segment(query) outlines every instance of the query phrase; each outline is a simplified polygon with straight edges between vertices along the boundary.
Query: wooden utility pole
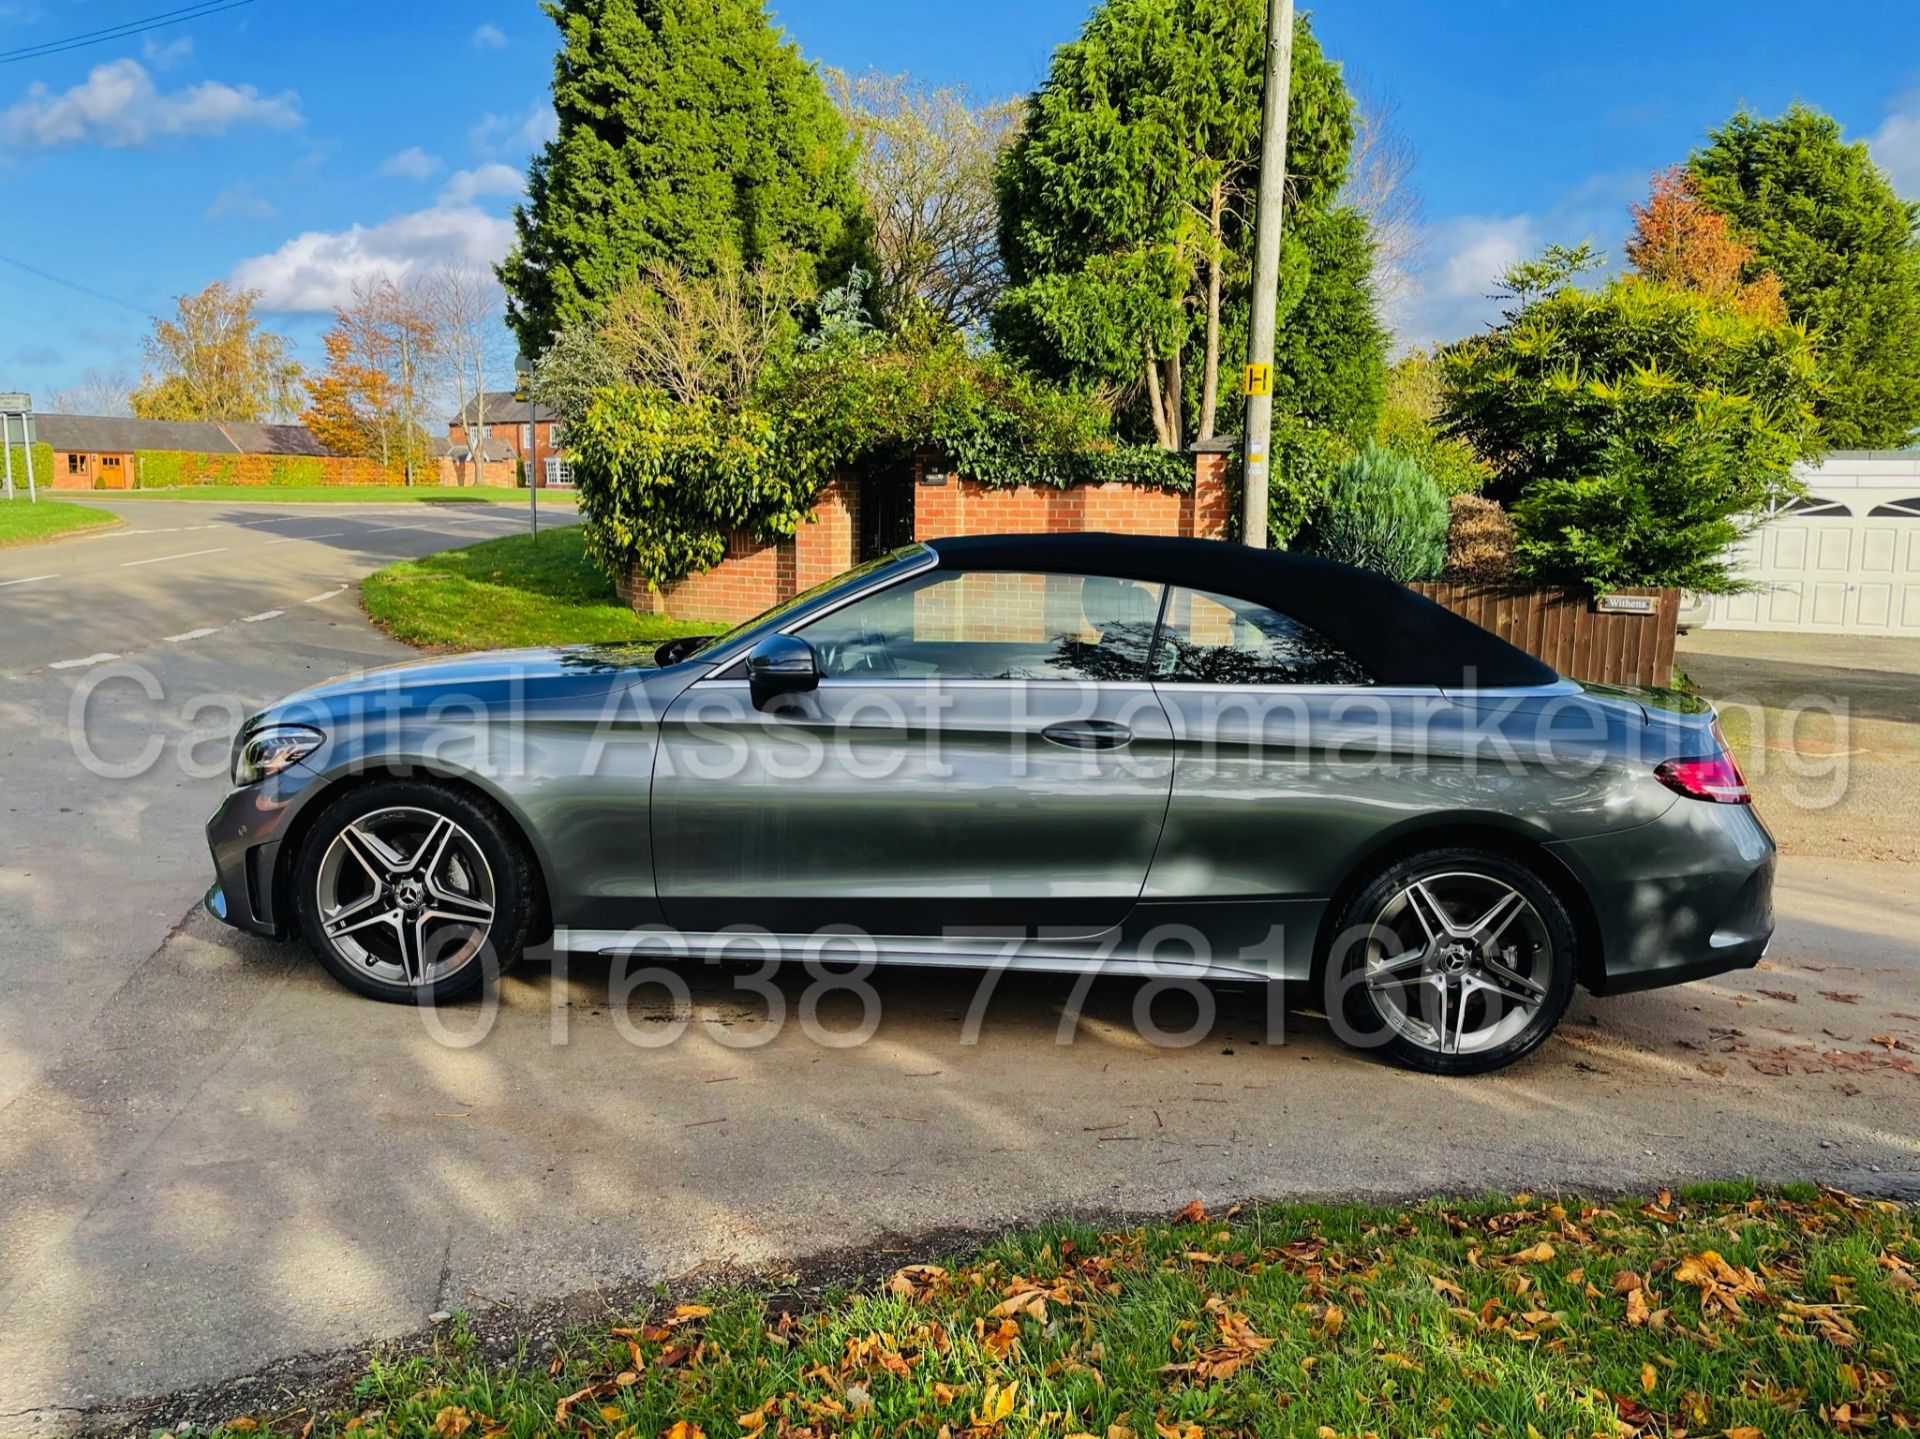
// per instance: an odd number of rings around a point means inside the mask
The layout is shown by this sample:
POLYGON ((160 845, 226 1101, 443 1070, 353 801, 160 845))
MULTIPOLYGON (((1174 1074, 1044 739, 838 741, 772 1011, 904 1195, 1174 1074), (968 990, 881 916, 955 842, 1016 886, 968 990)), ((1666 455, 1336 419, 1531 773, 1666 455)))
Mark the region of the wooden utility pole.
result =
POLYGON ((1270 0, 1263 114, 1262 151, 1257 204, 1255 250, 1248 359, 1242 388, 1247 396, 1243 456, 1243 543, 1256 548, 1267 547, 1273 363, 1286 174, 1286 155, 1294 8, 1292 0, 1270 0))

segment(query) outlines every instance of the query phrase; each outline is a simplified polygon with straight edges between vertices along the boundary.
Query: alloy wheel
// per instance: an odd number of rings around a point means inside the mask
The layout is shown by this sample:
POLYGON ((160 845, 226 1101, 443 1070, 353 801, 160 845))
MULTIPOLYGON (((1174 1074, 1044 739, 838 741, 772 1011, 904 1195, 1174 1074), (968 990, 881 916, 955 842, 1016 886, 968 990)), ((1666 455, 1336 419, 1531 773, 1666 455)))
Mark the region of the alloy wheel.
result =
POLYGON ((1506 1044, 1531 1026, 1548 997, 1553 958, 1549 926, 1531 901, 1515 887, 1486 874, 1458 871, 1415 878, 1385 903, 1366 935, 1363 977, 1377 1013, 1397 1034, 1426 1051, 1447 1056, 1473 1054, 1506 1044))
POLYGON ((496 900, 492 871, 473 836, 447 816, 412 806, 376 810, 347 823, 324 852, 316 874, 316 908, 321 930, 340 956, 365 974, 390 984, 418 987, 432 984, 466 967, 483 948, 494 920, 496 900))

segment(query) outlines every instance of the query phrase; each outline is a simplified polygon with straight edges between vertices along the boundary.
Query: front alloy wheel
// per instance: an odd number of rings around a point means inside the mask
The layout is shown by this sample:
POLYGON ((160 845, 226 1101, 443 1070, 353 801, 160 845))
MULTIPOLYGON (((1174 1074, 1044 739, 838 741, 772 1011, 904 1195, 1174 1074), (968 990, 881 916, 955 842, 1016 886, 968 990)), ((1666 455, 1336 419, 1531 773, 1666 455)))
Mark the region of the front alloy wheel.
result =
POLYGON ((472 961, 484 944, 495 913, 495 888, 491 871, 473 836, 447 816, 412 807, 392 807, 365 816, 341 828, 322 857, 317 871, 315 902, 322 930, 337 951, 360 970, 390 984, 429 985, 454 973, 472 961))
POLYGON ((1363 1042, 1377 1043, 1395 1058, 1429 1072, 1456 1074, 1483 1072, 1509 1063, 1535 1048, 1556 1025, 1572 995, 1574 936, 1561 900, 1530 871, 1503 856, 1467 850, 1432 853, 1394 866, 1370 884, 1347 910, 1340 975, 1346 988, 1345 1014, 1363 1042))
POLYGON ((497 811, 464 793, 420 781, 383 781, 346 793, 323 811, 302 847, 294 882, 301 927, 324 965, 350 988, 376 999, 416 1003, 445 1001, 476 992, 486 982, 488 970, 503 968, 517 957, 531 910, 529 866, 497 811))

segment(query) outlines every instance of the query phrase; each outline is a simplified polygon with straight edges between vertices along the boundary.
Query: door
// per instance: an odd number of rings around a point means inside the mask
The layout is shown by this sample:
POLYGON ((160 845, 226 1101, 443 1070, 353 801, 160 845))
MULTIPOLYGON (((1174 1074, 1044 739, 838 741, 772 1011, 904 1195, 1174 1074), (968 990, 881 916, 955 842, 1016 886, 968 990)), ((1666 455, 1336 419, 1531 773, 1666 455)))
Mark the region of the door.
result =
POLYGON ((1159 587, 1092 576, 933 571, 914 576, 799 627, 822 666, 819 689, 756 712, 738 667, 692 687, 666 713, 652 794, 656 877, 667 922, 691 933, 747 924, 790 935, 846 924, 873 935, 930 936, 968 928, 1016 929, 1060 939, 1114 929, 1136 905, 1165 819, 1173 774, 1172 727, 1144 672, 1160 600, 1159 587))
POLYGON ((1412 740, 1428 732, 1420 718, 1445 705, 1440 690, 1380 689, 1364 666, 1311 627, 1270 607, 1232 596, 1173 587, 1152 662, 1157 690, 1170 715, 1179 752, 1174 797, 1145 891, 1143 912, 1178 914, 1203 928, 1214 945, 1214 961, 1304 979, 1326 903, 1351 869, 1352 857, 1397 819, 1468 791, 1451 765, 1428 762, 1418 749, 1396 754, 1396 734, 1412 740))
POLYGON ((1795 501, 1778 516, 1745 538, 1735 552, 1734 569, 1751 588, 1711 599, 1708 624, 1721 629, 1920 635, 1920 497, 1855 492, 1844 501, 1812 494, 1795 501))

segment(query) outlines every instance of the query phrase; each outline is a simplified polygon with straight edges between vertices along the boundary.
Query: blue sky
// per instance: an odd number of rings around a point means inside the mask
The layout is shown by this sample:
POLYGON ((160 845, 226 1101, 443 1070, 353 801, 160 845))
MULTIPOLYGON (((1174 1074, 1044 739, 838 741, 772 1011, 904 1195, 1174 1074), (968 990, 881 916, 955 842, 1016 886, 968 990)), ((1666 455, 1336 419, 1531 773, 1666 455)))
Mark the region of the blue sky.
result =
MULTIPOLYGON (((523 0, 251 1, 225 13, 51 58, 0 65, 0 254, 110 298, 81 293, 0 263, 0 386, 50 396, 92 366, 137 375, 146 314, 216 277, 256 285, 309 360, 329 310, 355 276, 460 256, 489 261, 503 250, 525 162, 552 122, 545 98, 554 28, 523 0)), ((1769 114, 1800 98, 1834 112, 1853 136, 1867 138, 1908 195, 1920 196, 1920 2, 1853 0, 1814 9, 1764 0, 1575 7, 1550 0, 1355 0, 1316 8, 1315 27, 1358 90, 1388 109, 1415 153, 1422 242, 1391 310, 1404 342, 1453 337, 1485 322, 1485 292, 1503 265, 1548 241, 1590 238, 1614 252, 1650 171, 1677 160, 1741 102, 1769 114)), ((943 6, 883 0, 778 0, 777 16, 811 58, 851 69, 905 70, 992 96, 1029 90, 1086 14, 1087 0, 980 0, 943 6)), ((0 52, 175 9, 185 0, 0 0, 0 52)))

